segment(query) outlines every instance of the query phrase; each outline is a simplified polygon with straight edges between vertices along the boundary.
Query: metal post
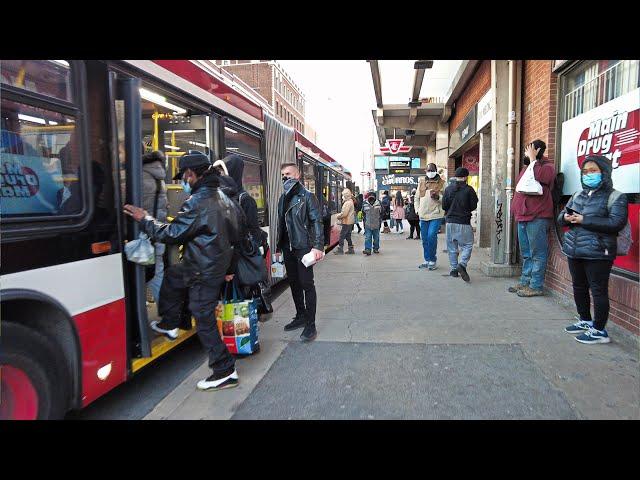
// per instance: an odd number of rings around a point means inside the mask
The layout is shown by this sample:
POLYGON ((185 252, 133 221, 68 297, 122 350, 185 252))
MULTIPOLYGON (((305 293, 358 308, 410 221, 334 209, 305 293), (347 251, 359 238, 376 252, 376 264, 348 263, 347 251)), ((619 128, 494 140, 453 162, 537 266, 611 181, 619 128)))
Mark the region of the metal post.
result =
POLYGON ((507 163, 505 185, 506 209, 505 253, 505 264, 513 264, 512 253, 513 220, 510 208, 514 193, 514 176, 513 174, 515 167, 516 123, 516 94, 517 86, 516 61, 509 59, 508 64, 509 85, 508 114, 507 163))

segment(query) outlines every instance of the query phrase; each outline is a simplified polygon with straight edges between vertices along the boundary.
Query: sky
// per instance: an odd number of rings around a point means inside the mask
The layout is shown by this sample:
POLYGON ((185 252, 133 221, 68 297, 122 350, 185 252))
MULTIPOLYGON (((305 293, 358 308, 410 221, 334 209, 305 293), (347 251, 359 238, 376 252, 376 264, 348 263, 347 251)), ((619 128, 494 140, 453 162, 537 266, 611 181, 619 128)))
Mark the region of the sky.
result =
MULTIPOLYGON (((364 170, 368 170, 372 148, 375 154, 379 154, 371 110, 376 109, 376 104, 370 67, 366 60, 278 60, 283 69, 291 76, 306 97, 306 108, 305 121, 317 132, 317 145, 352 172, 356 182, 360 184, 364 158, 366 163, 364 170)), ((379 60, 381 77, 383 104, 408 103, 413 79, 413 60, 379 60)), ((455 73, 461 61, 435 60, 433 68, 426 71, 420 97, 435 96, 445 96, 455 73)))

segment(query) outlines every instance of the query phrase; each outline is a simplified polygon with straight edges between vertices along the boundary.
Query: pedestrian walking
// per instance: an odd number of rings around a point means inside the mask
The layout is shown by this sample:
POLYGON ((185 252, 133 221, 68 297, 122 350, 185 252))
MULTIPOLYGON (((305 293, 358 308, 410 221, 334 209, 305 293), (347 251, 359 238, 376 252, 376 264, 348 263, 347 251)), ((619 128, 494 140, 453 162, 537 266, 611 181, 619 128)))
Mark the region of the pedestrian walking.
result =
POLYGON ((415 209, 418 214, 420 221, 421 237, 423 248, 423 253, 424 263, 420 264, 418 268, 426 268, 429 270, 433 270, 437 269, 437 236, 443 221, 444 213, 440 196, 444 189, 445 182, 437 172, 437 166, 433 163, 428 163, 426 177, 420 178, 418 190, 415 196, 415 209))
MULTIPOLYGON (((166 176, 165 163, 165 155, 160 151, 155 151, 144 154, 142 158, 143 166, 143 191, 142 208, 150 213, 161 222, 165 222, 167 218, 167 199, 166 186, 164 180, 166 176)), ((164 276, 164 263, 163 256, 165 252, 165 244, 156 241, 154 248, 155 248, 155 261, 153 277, 147 283, 147 288, 156 304, 159 302, 160 290, 164 276)))
POLYGON ((416 235, 415 239, 420 240, 420 236, 419 217, 415 209, 414 201, 416 193, 416 191, 414 188, 408 198, 407 206, 405 208, 405 212, 406 218, 410 226, 410 235, 405 239, 414 239, 414 231, 416 235))
POLYGON ((446 213, 446 237, 451 270, 450 275, 454 277, 461 276, 465 282, 469 282, 470 278, 467 271, 467 267, 471 256, 474 240, 474 234, 470 223, 472 212, 477 209, 478 198, 474 188, 467 184, 468 169, 461 167, 455 171, 455 184, 446 187, 442 201, 442 206, 446 213))
POLYGON ((184 190, 189 196, 172 222, 166 224, 154 218, 143 209, 132 205, 124 205, 124 211, 140 224, 140 229, 153 240, 162 243, 183 245, 183 255, 180 263, 168 270, 161 288, 159 307, 163 321, 151 323, 151 328, 173 340, 177 338, 185 299, 188 295, 188 307, 196 321, 198 335, 209 356, 209 366, 213 372, 209 377, 198 382, 197 388, 201 390, 220 390, 237 386, 238 378, 234 360, 221 338, 215 320, 215 310, 223 283, 232 279, 240 241, 243 235, 241 219, 243 214, 239 206, 219 189, 219 173, 210 163, 207 155, 196 151, 191 151, 179 159, 179 171, 174 180, 181 179, 184 190))
POLYGON ((380 231, 382 206, 380 201, 376 199, 374 190, 367 193, 367 199, 363 206, 363 223, 365 231, 365 246, 363 252, 367 256, 371 255, 372 249, 373 246, 373 253, 379 253, 380 243, 380 231))
POLYGON ((574 298, 578 314, 576 323, 565 328, 566 333, 579 334, 576 338, 578 342, 586 344, 609 343, 610 339, 605 327, 608 319, 610 306, 609 297, 609 279, 612 266, 618 251, 617 236, 625 227, 628 217, 628 201, 625 195, 613 189, 611 160, 601 155, 587 156, 582 166, 581 176, 582 190, 574 194, 556 219, 561 226, 570 227, 563 237, 562 251, 568 258, 568 264, 572 279, 574 298), (592 320, 590 308, 590 293, 593 298, 594 316, 592 320))
POLYGON ((525 148, 525 162, 526 167, 521 170, 517 181, 511 209, 517 223, 518 240, 522 257, 522 274, 518 284, 509 288, 508 291, 514 293, 521 297, 544 296, 544 279, 548 255, 548 232, 554 215, 552 193, 556 174, 554 166, 544 155, 546 144, 541 140, 535 140, 525 148), (541 185, 542 194, 530 194, 519 192, 517 187, 531 162, 535 162, 532 167, 534 179, 541 185))
POLYGON ((301 261, 302 257, 312 251, 316 261, 322 259, 324 254, 323 223, 321 212, 315 195, 305 188, 300 181, 301 172, 295 163, 283 163, 281 167, 281 175, 284 191, 278 202, 278 236, 275 248, 283 253, 288 278, 296 311, 296 315, 290 323, 284 326, 284 331, 290 331, 303 327, 303 331, 300 337, 302 341, 312 341, 317 337, 316 323, 316 311, 317 297, 314 282, 313 265, 306 267, 301 261))
POLYGON ((341 225, 341 232, 338 246, 333 254, 344 254, 343 246, 346 238, 348 246, 347 254, 355 254, 351 236, 351 234, 355 221, 355 208, 351 192, 349 189, 345 188, 342 193, 342 210, 337 216, 338 221, 341 225))
POLYGON ((388 191, 384 191, 381 200, 380 198, 381 210, 381 218, 383 222, 384 228, 382 233, 390 233, 390 230, 388 222, 391 218, 390 215, 391 203, 388 191))
POLYGON ((393 201, 394 208, 393 213, 393 217, 395 221, 396 229, 396 233, 402 234, 404 233, 403 222, 405 215, 404 202, 401 191, 397 191, 395 197, 393 201))
POLYGON ((363 203, 363 196, 362 194, 358 194, 354 199, 355 215, 355 225, 358 229, 358 234, 363 231, 363 229, 360 225, 360 221, 359 216, 361 215, 363 203))

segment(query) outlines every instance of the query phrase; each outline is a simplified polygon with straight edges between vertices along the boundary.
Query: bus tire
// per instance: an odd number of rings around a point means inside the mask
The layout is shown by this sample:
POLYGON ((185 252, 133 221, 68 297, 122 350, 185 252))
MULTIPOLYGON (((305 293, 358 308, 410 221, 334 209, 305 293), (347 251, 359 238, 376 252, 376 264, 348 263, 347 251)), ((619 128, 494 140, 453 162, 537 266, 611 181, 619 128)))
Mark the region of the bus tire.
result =
POLYGON ((34 330, 19 324, 3 320, 0 341, 0 364, 1 374, 0 379, 2 396, 0 402, 0 419, 61 419, 66 412, 65 398, 67 394, 59 387, 66 384, 61 382, 61 373, 55 366, 59 364, 54 346, 47 337, 34 330))

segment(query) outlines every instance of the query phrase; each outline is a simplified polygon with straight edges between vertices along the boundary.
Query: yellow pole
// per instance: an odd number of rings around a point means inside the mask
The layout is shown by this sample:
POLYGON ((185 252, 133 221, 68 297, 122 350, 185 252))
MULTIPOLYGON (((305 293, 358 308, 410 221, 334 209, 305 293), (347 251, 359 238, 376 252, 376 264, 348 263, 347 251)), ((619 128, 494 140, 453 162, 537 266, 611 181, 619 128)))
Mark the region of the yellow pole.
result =
POLYGON ((155 151, 159 150, 159 140, 158 119, 158 114, 157 110, 154 110, 152 117, 154 121, 154 130, 152 142, 152 149, 155 151))

